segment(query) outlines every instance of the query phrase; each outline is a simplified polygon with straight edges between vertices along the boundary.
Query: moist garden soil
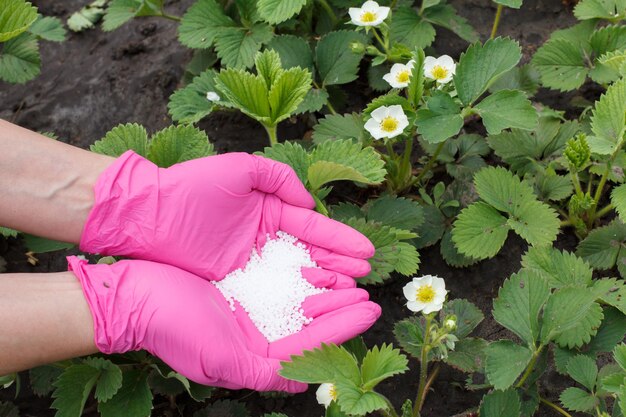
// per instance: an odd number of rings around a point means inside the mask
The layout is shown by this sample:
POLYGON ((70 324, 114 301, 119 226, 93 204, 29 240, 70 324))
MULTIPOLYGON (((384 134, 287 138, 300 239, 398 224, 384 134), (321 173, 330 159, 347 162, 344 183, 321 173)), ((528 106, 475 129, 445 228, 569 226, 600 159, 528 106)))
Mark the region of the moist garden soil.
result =
MULTIPOLYGON (((41 42, 42 74, 26 85, 14 86, 0 82, 0 117, 30 129, 55 133, 63 142, 86 148, 119 123, 137 122, 153 133, 172 124, 167 109, 168 96, 181 85, 185 67, 193 53, 176 41, 176 23, 155 18, 135 19, 114 32, 106 33, 98 29, 69 34, 67 41, 61 44, 41 42)), ((420 274, 432 274, 445 278, 450 298, 467 298, 473 302, 489 317, 492 303, 502 282, 520 267, 520 258, 527 248, 523 241, 511 236, 497 257, 463 269, 450 268, 440 257, 438 245, 421 251, 420 274)), ((525 0, 521 10, 505 9, 499 34, 519 40, 523 50, 523 63, 542 45, 553 31, 573 25, 572 4, 564 0, 525 0)), ((218 152, 258 151, 268 144, 265 131, 259 124, 237 112, 221 112, 212 115, 198 125, 208 133, 218 152)), ((465 375, 444 365, 424 406, 423 417, 451 417, 477 406, 483 394, 462 389, 465 375)), ((316 386, 312 386, 307 393, 285 397, 268 397, 249 391, 216 391, 216 398, 243 400, 253 417, 273 411, 286 413, 289 417, 321 417, 323 409, 315 400, 316 386)), ((367 287, 373 300, 382 306, 383 316, 364 336, 368 346, 394 341, 392 330, 395 322, 408 316, 401 290, 408 278, 394 275, 384 286, 367 287)), ((55 272, 67 269, 65 257, 76 250, 37 255, 38 262, 32 266, 21 241, 0 238, 0 256, 7 261, 6 272, 55 272)), ((12 401, 20 408, 21 416, 54 416, 50 399, 34 396, 27 385, 27 373, 22 373, 23 383, 16 400, 14 387, 0 391, 0 400, 12 401)), ((488 37, 496 8, 490 0, 451 0, 452 5, 480 32, 482 41, 488 37)), ((386 381, 378 387, 399 408, 406 398, 413 398, 417 390, 419 364, 412 358, 409 372, 386 381)), ((560 93, 542 89, 535 98, 544 104, 567 112, 568 117, 576 117, 581 110, 572 104, 579 99, 578 94, 591 101, 597 99, 599 92, 592 88, 583 88, 581 93, 560 93)), ((88 2, 79 0, 33 1, 43 15, 57 16, 64 19, 88 2)), ((468 44, 444 29, 439 29, 433 48, 437 55, 449 54, 456 60, 468 44)), ((376 93, 369 91, 367 85, 356 82, 346 87, 349 97, 345 111, 360 111, 376 93)), ((280 139, 299 139, 310 134, 311 118, 300 118, 284 122, 279 128, 280 139)), ((554 402, 569 382, 550 368, 544 377, 541 394, 554 402)), ((512 336, 488 317, 476 330, 475 335, 488 339, 512 336)), ((363 201, 366 197, 355 187, 342 185, 336 188, 330 199, 363 201)), ((167 398, 156 395, 153 416, 177 416, 178 412, 170 408, 167 398)), ((166 1, 168 12, 182 16, 193 0, 166 1)), ((202 406, 181 395, 177 400, 185 417, 202 406)), ((556 247, 572 250, 577 240, 567 233, 559 236, 556 247)), ((84 416, 98 416, 93 403, 88 403, 84 416)), ((536 416, 554 416, 553 411, 542 408, 536 416)), ((469 125, 466 130, 471 133, 474 125, 469 125)), ((22 161, 27 165, 37 161, 22 161)))

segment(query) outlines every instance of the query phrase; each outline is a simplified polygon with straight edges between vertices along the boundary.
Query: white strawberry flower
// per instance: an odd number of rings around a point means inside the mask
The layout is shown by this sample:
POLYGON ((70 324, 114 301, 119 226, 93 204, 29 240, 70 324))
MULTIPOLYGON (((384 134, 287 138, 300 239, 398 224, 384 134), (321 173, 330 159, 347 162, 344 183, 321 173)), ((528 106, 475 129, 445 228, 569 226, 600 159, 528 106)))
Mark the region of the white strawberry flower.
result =
POLYGON ((393 65, 389 73, 385 74, 382 78, 386 81, 394 88, 403 88, 408 86, 410 81, 411 72, 415 63, 415 60, 410 60, 407 64, 403 64, 397 63, 393 65))
POLYGON ((328 408, 332 401, 336 401, 337 398, 337 394, 335 385, 331 383, 322 383, 316 392, 316 398, 319 404, 323 405, 328 408))
POLYGON ((426 57, 424 63, 424 76, 433 80, 440 84, 445 84, 451 81, 456 69, 456 65, 453 59, 447 55, 443 55, 438 58, 435 58, 431 56, 426 57))
POLYGON ((207 100, 214 102, 219 101, 220 99, 220 97, 216 92, 212 91, 208 91, 206 95, 207 100))
POLYGON ((390 11, 389 7, 380 6, 376 1, 367 1, 359 8, 353 7, 349 8, 349 14, 351 18, 351 23, 360 26, 379 26, 388 16, 390 11))
POLYGON ((434 276, 428 275, 414 279, 403 287, 403 292, 408 301, 407 306, 411 311, 418 312, 422 311, 425 314, 427 314, 441 310, 447 294, 445 287, 445 281, 441 278, 434 276))
POLYGON ((380 139, 384 137, 391 138, 400 135, 409 124, 408 119, 403 110, 401 105, 394 105, 390 106, 382 106, 376 109, 371 113, 371 117, 365 124, 365 129, 376 139, 380 139))

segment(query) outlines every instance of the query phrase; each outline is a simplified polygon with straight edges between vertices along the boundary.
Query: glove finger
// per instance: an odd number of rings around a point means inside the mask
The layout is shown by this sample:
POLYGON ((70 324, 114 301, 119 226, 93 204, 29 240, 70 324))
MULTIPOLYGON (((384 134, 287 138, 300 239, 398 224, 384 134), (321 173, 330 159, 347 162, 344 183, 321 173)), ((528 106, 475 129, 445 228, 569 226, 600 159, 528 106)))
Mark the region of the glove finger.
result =
POLYGON ((296 334, 284 338, 269 344, 269 357, 286 360, 292 355, 299 355, 305 350, 310 350, 319 346, 323 343, 331 343, 340 344, 364 332, 371 327, 381 314, 381 309, 379 305, 370 301, 365 301, 338 309, 327 313, 313 320, 314 321, 296 334))
POLYGON ((347 306, 352 305, 369 300, 369 295, 366 290, 358 288, 351 289, 335 290, 314 295, 307 297, 302 304, 303 314, 309 318, 316 318, 322 315, 347 306))
POLYGON ((282 367, 280 364, 280 360, 273 358, 262 357, 251 352, 243 355, 243 363, 241 369, 242 373, 242 386, 259 391, 283 391, 291 393, 299 393, 307 390, 308 385, 303 383, 286 379, 279 375, 279 371, 282 367))
POLYGON ((250 155, 255 166, 253 171, 252 186, 255 189, 270 194, 274 194, 286 203, 303 208, 310 209, 315 208, 315 201, 302 183, 293 169, 289 165, 256 155, 250 155))
POLYGON ((338 272, 353 277, 363 277, 368 275, 371 270, 371 266, 367 260, 347 256, 332 252, 326 249, 310 245, 309 244, 309 249, 311 257, 317 264, 319 266, 325 269, 338 272))
POLYGON ((282 209, 280 221, 280 229, 300 239, 313 245, 328 249, 333 252, 347 256, 363 259, 371 258, 374 255, 375 249, 371 242, 362 234, 356 230, 344 224, 329 218, 317 212, 300 207, 296 207, 292 205, 285 204, 282 209))
POLYGON ((356 287, 356 281, 351 277, 341 273, 321 268, 312 268, 302 267, 302 274, 305 279, 314 286, 318 288, 343 289, 356 287))
POLYGON ((238 301, 235 301, 235 308, 234 315, 237 322, 246 341, 246 345, 250 351, 261 356, 266 357, 268 352, 268 341, 262 333, 258 329, 238 301))

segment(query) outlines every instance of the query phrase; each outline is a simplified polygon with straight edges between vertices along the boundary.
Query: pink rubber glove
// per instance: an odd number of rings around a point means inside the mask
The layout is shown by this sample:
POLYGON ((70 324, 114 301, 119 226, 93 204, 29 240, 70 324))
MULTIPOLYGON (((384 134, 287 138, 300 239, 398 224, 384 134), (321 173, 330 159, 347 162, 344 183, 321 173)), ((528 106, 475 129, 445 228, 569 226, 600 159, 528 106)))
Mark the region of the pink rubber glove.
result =
POLYGON ((122 255, 161 262, 177 266, 207 279, 218 280, 246 263, 254 245, 262 246, 268 233, 273 237, 276 231, 282 230, 298 238, 309 247, 312 257, 324 271, 315 271, 316 276, 323 281, 333 280, 340 289, 356 285, 350 277, 366 276, 371 269, 366 259, 374 255, 374 248, 367 238, 355 230, 313 211, 315 203, 290 166, 263 157, 242 153, 230 153, 193 160, 162 169, 131 151, 127 151, 100 176, 95 188, 95 202, 82 233, 80 247, 84 251, 109 255, 122 255))
POLYGON ((234 389, 276 390, 303 392, 307 385, 279 377, 280 361, 325 342, 341 343, 367 330, 381 314, 379 305, 368 301, 367 291, 359 289, 345 289, 328 292, 309 297, 303 304, 304 313, 314 320, 298 333, 270 343, 263 337, 240 307, 234 312, 214 284, 173 266, 142 260, 121 261, 111 265, 90 265, 76 257, 68 257, 69 268, 80 281, 94 321, 95 344, 101 352, 108 354, 144 349, 160 358, 175 370, 198 383, 234 389))

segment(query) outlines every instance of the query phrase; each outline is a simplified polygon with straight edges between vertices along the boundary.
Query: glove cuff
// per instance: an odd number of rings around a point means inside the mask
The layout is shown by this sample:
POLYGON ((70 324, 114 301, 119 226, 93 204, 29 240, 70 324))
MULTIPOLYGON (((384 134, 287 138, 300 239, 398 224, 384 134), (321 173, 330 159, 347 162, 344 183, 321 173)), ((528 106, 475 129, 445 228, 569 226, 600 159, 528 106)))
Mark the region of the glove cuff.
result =
POLYGON ((121 353, 141 349, 144 331, 137 329, 133 319, 134 294, 125 287, 131 284, 124 279, 127 269, 123 262, 119 265, 89 265, 87 261, 74 256, 67 257, 68 265, 68 270, 73 272, 80 282, 82 287, 83 293, 91 311, 94 325, 94 341, 97 348, 104 354, 121 353))
POLYGON ((154 233, 154 214, 148 209, 157 205, 150 203, 158 198, 159 168, 154 164, 132 151, 128 151, 123 154, 101 174, 94 188, 95 201, 86 221, 80 240, 80 249, 85 252, 107 255, 125 255, 133 257, 138 257, 151 252, 151 244, 154 233))

